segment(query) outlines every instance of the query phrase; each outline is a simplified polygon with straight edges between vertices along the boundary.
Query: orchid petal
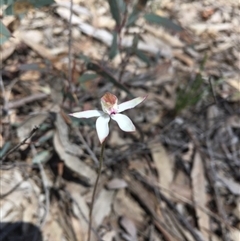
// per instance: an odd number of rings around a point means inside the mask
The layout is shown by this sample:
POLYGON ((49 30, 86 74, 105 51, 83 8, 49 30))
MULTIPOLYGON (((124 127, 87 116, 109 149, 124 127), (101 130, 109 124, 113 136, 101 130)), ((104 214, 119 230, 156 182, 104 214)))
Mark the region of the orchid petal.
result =
POLYGON ((131 132, 135 131, 135 127, 134 125, 128 116, 121 114, 114 114, 116 115, 111 115, 111 118, 117 122, 121 130, 122 128, 122 130, 127 132, 131 132))
POLYGON ((104 112, 97 110, 88 110, 86 111, 78 112, 70 114, 68 115, 78 118, 85 118, 98 117, 104 114, 102 113, 104 112))
POLYGON ((103 143, 107 136, 108 136, 109 132, 109 128, 108 124, 110 119, 109 115, 105 114, 103 115, 102 115, 98 118, 96 122, 96 126, 98 137, 101 143, 103 143))
POLYGON ((126 102, 124 102, 118 105, 118 111, 119 113, 125 110, 133 108, 142 102, 146 99, 146 95, 145 97, 138 97, 126 102))

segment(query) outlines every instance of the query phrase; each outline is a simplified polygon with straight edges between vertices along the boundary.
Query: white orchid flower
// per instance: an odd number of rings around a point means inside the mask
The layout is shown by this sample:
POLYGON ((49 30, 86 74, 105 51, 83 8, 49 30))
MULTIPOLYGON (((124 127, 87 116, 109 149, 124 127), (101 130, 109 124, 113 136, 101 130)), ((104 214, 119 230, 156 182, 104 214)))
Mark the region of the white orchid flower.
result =
POLYGON ((118 98, 114 95, 108 92, 101 98, 101 102, 102 110, 104 111, 96 110, 90 110, 69 114, 72 116, 78 118, 85 118, 98 117, 97 121, 96 122, 96 128, 98 136, 99 139, 101 143, 103 143, 109 133, 109 123, 110 119, 112 119, 117 122, 120 128, 121 129, 126 132, 131 132, 135 131, 135 127, 134 125, 128 116, 122 114, 118 114, 128 109, 134 108, 136 106, 145 100, 146 97, 138 97, 126 102, 124 102, 118 105, 118 98))

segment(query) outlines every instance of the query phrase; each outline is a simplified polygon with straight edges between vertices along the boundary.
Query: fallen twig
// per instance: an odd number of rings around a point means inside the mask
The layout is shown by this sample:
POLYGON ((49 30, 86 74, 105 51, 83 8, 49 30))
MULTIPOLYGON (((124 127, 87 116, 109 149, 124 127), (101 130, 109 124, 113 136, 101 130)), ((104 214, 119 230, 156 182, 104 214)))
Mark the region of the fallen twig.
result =
POLYGON ((8 156, 15 151, 21 146, 27 143, 25 142, 29 139, 31 139, 31 138, 36 132, 39 128, 40 127, 35 126, 34 128, 30 133, 28 137, 27 137, 13 148, 4 155, 1 159, 0 165, 1 163, 2 165, 1 161, 2 163, 6 158, 8 156))
POLYGON ((96 156, 89 146, 88 144, 83 137, 80 131, 76 128, 74 130, 75 132, 79 137, 81 141, 84 145, 84 146, 91 157, 95 163, 95 164, 98 168, 99 164, 98 160, 96 156))
POLYGON ((2 199, 6 197, 16 190, 21 184, 29 178, 31 177, 29 176, 25 176, 27 177, 23 177, 25 178, 17 184, 10 190, 7 192, 3 194, 0 194, 0 199, 2 199))
MULTIPOLYGON (((174 214, 177 219, 182 225, 185 229, 189 231, 189 232, 196 241, 203 241, 202 239, 194 229, 191 225, 178 211, 175 207, 175 206, 170 200, 166 198, 164 194, 162 194, 159 190, 157 193, 159 197, 160 195, 161 201, 162 201, 168 206, 170 210, 172 210, 174 214)), ((151 188, 152 188, 152 186, 148 186, 151 188)), ((156 191, 155 189, 154 191, 156 191)))
MULTIPOLYGON (((47 177, 42 164, 43 163, 39 162, 37 164, 40 170, 40 173, 42 181, 44 191, 45 195, 45 212, 42 219, 41 224, 41 228, 43 227, 47 219, 49 213, 50 201, 50 196, 49 192, 48 183, 47 177)), ((35 149, 34 145, 31 145, 32 150, 33 154, 34 157, 37 153, 36 149, 35 149)))
MULTIPOLYGON (((220 200, 219 195, 218 189, 216 186, 216 182, 215 171, 213 170, 213 166, 210 162, 207 156, 207 158, 206 159, 206 154, 204 154, 202 150, 199 142, 193 132, 192 129, 188 128, 187 127, 187 131, 195 146, 199 152, 203 157, 206 173, 207 178, 213 190, 215 200, 218 212, 223 220, 226 220, 226 215, 222 204, 220 200)), ((222 224, 221 222, 220 224, 223 235, 223 239, 224 241, 228 241, 229 240, 224 229, 225 229, 222 224)), ((212 154, 210 150, 208 140, 207 142, 208 155, 210 158, 211 161, 212 159, 212 154)))
POLYGON ((69 25, 69 30, 68 47, 68 77, 69 87, 71 91, 72 83, 72 24, 73 8, 73 0, 70 0, 70 8, 69 25))
POLYGON ((215 219, 222 223, 228 228, 232 230, 235 230, 235 228, 233 227, 218 215, 213 212, 210 210, 202 206, 197 203, 194 203, 189 199, 179 194, 178 193, 164 187, 158 183, 153 183, 149 180, 137 174, 139 179, 153 189, 158 187, 163 191, 161 192, 166 192, 174 198, 180 201, 193 207, 197 207, 210 216, 215 219))
MULTIPOLYGON (((144 188, 142 184, 129 175, 126 175, 125 178, 128 184, 128 189, 130 192, 136 199, 140 204, 140 205, 144 207, 147 213, 150 214, 153 219, 154 223, 156 227, 162 234, 166 240, 170 241, 174 240, 175 241, 179 240, 176 234, 174 234, 172 229, 166 225, 162 219, 158 216, 154 207, 155 206, 156 206, 154 195, 150 193, 145 189, 144 188)), ((199 240, 195 239, 198 241, 203 241, 199 239, 199 240)))
POLYGON ((4 109, 8 114, 9 107, 8 102, 8 98, 6 97, 6 93, 2 77, 2 70, 0 73, 0 85, 2 94, 4 101, 4 109))
POLYGON ((47 96, 48 98, 48 94, 44 93, 38 93, 31 95, 16 101, 9 102, 8 105, 8 109, 11 109, 18 108, 28 103, 30 103, 34 101, 45 99, 47 96))

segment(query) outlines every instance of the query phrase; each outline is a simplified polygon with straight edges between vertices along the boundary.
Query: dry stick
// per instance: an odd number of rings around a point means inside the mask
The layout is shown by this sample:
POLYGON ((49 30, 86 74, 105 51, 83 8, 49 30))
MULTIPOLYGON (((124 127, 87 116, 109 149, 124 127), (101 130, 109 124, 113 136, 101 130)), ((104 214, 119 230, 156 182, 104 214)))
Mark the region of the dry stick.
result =
MULTIPOLYGON (((217 206, 217 208, 222 218, 222 219, 226 220, 226 214, 224 209, 223 204, 220 199, 219 196, 219 191, 217 186, 216 185, 216 178, 215 171, 214 171, 212 163, 211 162, 210 164, 209 160, 205 160, 207 167, 208 165, 210 175, 209 175, 211 179, 211 184, 213 189, 216 202, 217 206)), ((226 234, 225 231, 224 227, 221 222, 220 225, 222 231, 223 239, 224 241, 228 241, 229 239, 226 234)), ((209 154, 210 160, 212 162, 213 158, 212 157, 212 152, 210 150, 208 140, 207 141, 207 147, 209 154)))
MULTIPOLYGON (((67 195, 67 196, 76 206, 80 214, 83 218, 86 223, 90 223, 88 221, 88 219, 84 214, 77 200, 76 201, 68 190, 64 190, 66 195, 67 195)), ((96 230, 92 228, 93 230, 93 231, 100 241, 100 239, 101 239, 96 230)))
POLYGON ((152 186, 152 189, 159 187, 162 192, 166 192, 172 196, 172 197, 177 199, 180 201, 193 207, 197 207, 207 214, 208 215, 214 218, 220 222, 221 222, 228 228, 234 231, 236 229, 233 227, 218 215, 213 212, 202 206, 197 203, 194 203, 189 199, 165 187, 158 183, 151 183, 151 181, 146 179, 143 179, 144 177, 145 176, 141 177, 143 182, 147 184, 148 186, 152 186))
POLYGON ((124 59, 121 59, 121 66, 120 64, 121 68, 121 69, 118 80, 121 84, 122 81, 122 78, 125 71, 125 69, 128 63, 131 56, 131 54, 127 53, 124 59))
POLYGON ((49 95, 50 94, 42 93, 38 93, 31 95, 23 98, 19 100, 10 102, 8 104, 8 109, 11 109, 20 107, 28 103, 32 103, 31 102, 47 98, 49 95))
MULTIPOLYGON (((39 168, 42 181, 44 191, 45 195, 45 212, 42 219, 40 226, 42 229, 45 224, 49 213, 50 203, 50 197, 48 185, 48 180, 42 164, 43 163, 39 162, 37 164, 39 168)), ((31 145, 31 149, 32 149, 33 156, 36 156, 37 154, 37 152, 35 147, 32 143, 31 145)))
POLYGON ((6 157, 15 151, 21 146, 27 143, 25 142, 32 137, 39 128, 40 127, 35 126, 34 128, 30 133, 28 137, 27 137, 17 145, 8 152, 1 158, 1 162, 3 162, 6 158, 6 157))
MULTIPOLYGON (((17 184, 10 190, 7 192, 3 194, 0 194, 0 200, 6 197, 12 193, 25 181, 32 176, 27 176, 22 179, 24 180, 22 180, 17 184)), ((2 239, 2 236, 1 237, 2 239)))
POLYGON ((77 135, 78 135, 81 141, 84 145, 87 151, 92 158, 98 168, 99 162, 98 164, 98 160, 96 156, 89 146, 88 144, 83 137, 83 136, 80 131, 76 128, 74 130, 77 135))
POLYGON ((3 133, 3 137, 4 139, 8 139, 10 130, 10 124, 9 126, 10 121, 9 110, 9 101, 7 95, 7 91, 6 93, 5 88, 2 77, 2 71, 0 71, 0 84, 3 100, 4 98, 3 113, 3 114, 7 114, 7 124, 8 122, 7 128, 3 133))
POLYGON ((2 93, 4 100, 4 108, 8 113, 8 98, 6 97, 6 93, 2 77, 2 72, 1 70, 0 77, 0 85, 2 93))
MULTIPOLYGON (((148 191, 139 180, 136 179, 133 175, 129 173, 124 176, 124 179, 127 181, 128 185, 128 189, 131 194, 137 201, 153 219, 153 222, 156 227, 162 234, 166 240, 167 241, 177 241, 177 238, 173 232, 173 230, 167 226, 161 218, 157 214, 155 209, 155 205, 154 201, 155 197, 153 193, 148 191)), ((196 240, 199 241, 203 241, 201 240, 196 240)))
POLYGON ((119 38, 118 49, 120 53, 121 63, 121 69, 118 80, 121 84, 122 80, 123 74, 124 73, 126 66, 129 61, 130 56, 129 56, 128 52, 124 58, 123 58, 121 54, 122 46, 122 35, 121 37, 122 30, 127 20, 127 16, 128 10, 127 12, 127 7, 126 7, 123 18, 123 21, 122 22, 119 30, 118 33, 119 38))
POLYGON ((46 199, 45 202, 45 211, 44 215, 42 219, 41 225, 41 229, 44 226, 47 220, 48 214, 49 216, 50 202, 50 195, 48 186, 48 182, 47 177, 42 164, 39 162, 38 164, 40 171, 42 181, 45 194, 46 199))
MULTIPOLYGON (((173 211, 173 213, 177 219, 182 225, 185 229, 187 229, 192 236, 196 241, 203 241, 203 240, 199 235, 194 229, 190 223, 182 216, 171 201, 167 198, 165 196, 160 190, 158 190, 158 194, 163 202, 167 205, 169 209, 173 211)), ((153 186, 151 185, 149 185, 149 183, 144 181, 144 180, 141 176, 137 175, 134 175, 134 177, 148 185, 148 187, 153 189, 153 186)), ((155 219, 157 218, 153 216, 155 219)))
MULTIPOLYGON (((233 174, 233 176, 236 180, 240 180, 240 175, 238 162, 234 157, 229 151, 227 148, 227 146, 223 143, 220 145, 228 161, 226 162, 233 174)), ((212 157, 213 159, 213 155, 211 155, 212 157)))
POLYGON ((211 79, 211 78, 210 76, 208 80, 211 88, 212 94, 213 95, 215 104, 218 104, 215 92, 213 86, 211 79))
POLYGON ((69 87, 71 90, 72 76, 71 60, 72 54, 72 23, 73 7, 73 0, 70 0, 70 8, 69 25, 69 31, 68 48, 68 62, 69 60, 68 67, 68 77, 69 87))
MULTIPOLYGON (((201 149, 200 143, 199 142, 195 136, 191 128, 187 128, 187 131, 194 144, 199 152, 202 157, 203 155, 204 164, 207 178, 210 184, 213 189, 215 200, 217 207, 218 212, 223 220, 226 220, 226 216, 221 202, 220 202, 218 190, 216 186, 216 180, 214 171, 212 166, 208 159, 209 158, 204 158, 205 155, 201 149)), ((224 241, 228 241, 228 237, 225 235, 224 230, 222 223, 220 223, 223 235, 223 239, 224 241)), ((212 153, 209 153, 208 154, 210 157, 210 161, 212 158, 212 153)), ((209 146, 207 142, 207 144, 208 152, 209 152, 209 146)))
POLYGON ((101 146, 101 152, 100 156, 98 172, 96 181, 95 183, 93 192, 90 206, 89 217, 88 235, 88 239, 86 240, 90 241, 91 237, 92 220, 92 214, 94 203, 96 192, 97 187, 98 183, 100 177, 103 164, 103 157, 105 146, 105 141, 104 141, 101 146))

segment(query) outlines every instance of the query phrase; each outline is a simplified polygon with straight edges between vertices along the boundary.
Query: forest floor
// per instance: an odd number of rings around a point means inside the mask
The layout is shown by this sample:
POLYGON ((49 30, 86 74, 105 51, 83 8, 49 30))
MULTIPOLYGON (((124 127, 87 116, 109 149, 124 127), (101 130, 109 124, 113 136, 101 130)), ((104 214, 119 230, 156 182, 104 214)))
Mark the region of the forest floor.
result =
POLYGON ((0 96, 1 114, 0 219, 1 240, 48 241, 87 241, 89 207, 97 174, 98 162, 101 148, 95 128, 95 119, 77 119, 67 115, 73 112, 101 108, 100 99, 107 91, 117 95, 120 103, 139 96, 147 96, 146 100, 137 107, 126 112, 136 126, 136 133, 123 133, 115 122, 111 123, 104 154, 104 165, 97 190, 93 213, 92 240, 117 241, 240 241, 240 233, 240 53, 239 36, 240 32, 239 1, 193 1, 153 0, 144 5, 144 1, 138 1, 139 16, 134 24, 118 30, 107 1, 87 0, 74 0, 72 9, 69 1, 57 0, 53 6, 30 10, 21 20, 14 16, 4 16, 1 21, 11 30, 13 37, 1 46, 1 91, 0 96), (165 19, 157 23, 151 14, 159 15, 165 19), (118 44, 113 44, 113 31, 118 33, 118 44), (147 21, 146 12, 151 21, 147 21))

